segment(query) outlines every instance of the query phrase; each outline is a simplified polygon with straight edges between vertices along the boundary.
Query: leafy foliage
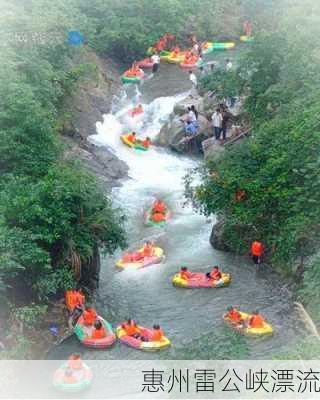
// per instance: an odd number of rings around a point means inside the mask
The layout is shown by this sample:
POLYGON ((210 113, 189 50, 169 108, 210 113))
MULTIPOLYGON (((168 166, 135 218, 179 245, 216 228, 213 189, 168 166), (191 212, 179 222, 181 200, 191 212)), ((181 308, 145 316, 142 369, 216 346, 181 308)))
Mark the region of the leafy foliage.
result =
MULTIPOLYGON (((319 199, 319 172, 320 126, 318 116, 320 109, 319 51, 313 47, 311 36, 319 34, 319 24, 310 15, 310 9, 316 15, 320 15, 320 6, 308 1, 302 6, 298 2, 287 8, 288 2, 284 0, 275 7, 276 18, 273 32, 260 30, 256 36, 256 40, 242 60, 235 79, 230 80, 229 84, 234 86, 245 98, 244 109, 254 128, 254 134, 237 145, 227 148, 224 154, 217 160, 208 162, 204 169, 200 172, 202 183, 194 187, 192 175, 187 178, 187 195, 204 214, 216 213, 223 219, 225 226, 224 237, 229 247, 240 252, 247 253, 251 242, 256 239, 263 241, 267 248, 267 255, 274 266, 285 273, 294 271, 293 265, 296 261, 303 262, 305 256, 315 252, 320 242, 319 228, 320 216, 318 207, 319 199), (237 196, 240 192, 244 194, 241 199, 237 196), (287 12, 283 13, 285 7, 287 12)), ((209 76, 207 84, 227 90, 225 75, 218 75, 215 84, 209 76)), ((313 279, 317 279, 316 266, 305 272, 304 279, 305 286, 313 279)))
POLYGON ((129 62, 141 57, 145 54, 145 50, 159 39, 164 33, 169 32, 176 35, 180 40, 185 41, 190 34, 195 34, 201 39, 206 40, 216 37, 223 37, 238 36, 241 28, 241 16, 242 6, 246 1, 231 0, 226 4, 220 1, 204 0, 200 2, 196 0, 128 0, 108 1, 95 0, 89 3, 83 0, 80 3, 80 10, 87 16, 89 25, 95 28, 88 31, 89 43, 101 53, 111 55, 123 61, 129 62))
POLYGON ((80 79, 91 79, 97 73, 94 66, 77 62, 86 48, 71 46, 67 43, 67 33, 76 26, 80 32, 87 28, 87 18, 79 12, 77 1, 66 2, 62 0, 53 3, 46 0, 41 0, 36 4, 32 2, 23 4, 16 2, 5 2, 5 13, 0 18, 2 36, 9 41, 9 46, 2 46, 0 56, 0 152, 1 156, 0 207, 2 217, 0 221, 0 288, 4 297, 6 288, 24 287, 31 292, 34 299, 46 301, 51 296, 75 284, 81 277, 82 266, 90 265, 92 255, 97 246, 110 253, 124 244, 122 217, 103 193, 92 176, 79 165, 67 164, 62 160, 63 149, 58 136, 60 114, 64 114, 63 103, 64 97, 75 89, 80 79))
POLYGON ((4 211, 3 215, 5 224, 9 229, 9 237, 14 248, 14 254, 25 271, 20 278, 24 279, 33 287, 38 290, 41 297, 54 293, 59 289, 65 289, 65 284, 70 285, 73 281, 65 268, 68 264, 72 268, 77 279, 81 278, 81 267, 89 262, 96 244, 100 245, 105 251, 112 253, 118 245, 122 246, 125 242, 121 219, 99 188, 94 179, 78 166, 60 163, 49 171, 45 177, 35 183, 24 177, 10 180, 3 195, 1 204, 4 211), (58 267, 64 267, 60 272, 53 270, 58 267))

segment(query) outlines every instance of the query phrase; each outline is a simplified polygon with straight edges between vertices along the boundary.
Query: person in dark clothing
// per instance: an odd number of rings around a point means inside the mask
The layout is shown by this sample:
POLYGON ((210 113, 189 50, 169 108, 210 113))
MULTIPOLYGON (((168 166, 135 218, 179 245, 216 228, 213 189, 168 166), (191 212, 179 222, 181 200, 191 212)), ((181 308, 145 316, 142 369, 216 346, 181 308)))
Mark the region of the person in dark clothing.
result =
POLYGON ((227 135, 227 131, 228 127, 231 117, 231 116, 230 112, 226 109, 224 109, 224 111, 222 113, 222 139, 225 140, 226 140, 227 135))

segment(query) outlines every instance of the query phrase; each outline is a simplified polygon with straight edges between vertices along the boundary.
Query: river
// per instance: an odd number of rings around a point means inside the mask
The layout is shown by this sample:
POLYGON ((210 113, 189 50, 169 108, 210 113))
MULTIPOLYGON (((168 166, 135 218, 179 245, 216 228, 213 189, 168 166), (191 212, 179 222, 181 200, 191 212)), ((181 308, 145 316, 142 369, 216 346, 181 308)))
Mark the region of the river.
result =
POLYGON ((154 147, 145 153, 137 153, 123 145, 119 139, 119 135, 131 129, 154 138, 171 113, 175 103, 187 95, 190 85, 187 74, 175 66, 162 65, 159 75, 148 80, 137 90, 132 87, 123 99, 115 101, 113 114, 105 115, 103 123, 97 123, 97 134, 89 139, 95 143, 110 148, 129 165, 129 178, 123 182, 122 186, 113 190, 113 201, 125 210, 128 217, 126 225, 130 249, 136 249, 144 240, 152 238, 165 250, 166 258, 163 263, 139 271, 118 271, 114 265, 120 254, 103 259, 100 287, 97 293, 97 306, 99 313, 115 325, 127 318, 133 318, 143 325, 148 326, 159 323, 172 343, 172 347, 160 354, 143 353, 117 343, 112 349, 92 351, 82 347, 74 337, 67 340, 50 355, 54 358, 64 358, 73 351, 81 351, 85 359, 142 359, 151 358, 186 359, 223 359, 270 358, 289 349, 304 333, 304 327, 294 310, 292 296, 284 282, 279 281, 277 275, 262 271, 257 272, 249 259, 214 250, 208 242, 213 222, 196 213, 191 207, 185 205, 183 179, 188 170, 197 166, 201 160, 175 154, 166 149, 154 147), (251 339, 235 333, 223 324, 222 315, 231 304, 250 312, 259 309, 274 328, 274 337, 263 339, 251 339), (208 271, 210 267, 216 264, 233 275, 230 287, 217 290, 191 290, 179 289, 172 286, 171 278, 182 264, 196 271, 208 271), (165 228, 148 228, 143 225, 143 211, 158 197, 162 198, 173 212, 173 218, 165 228), (132 106, 132 100, 141 91, 140 101, 146 109, 143 118, 133 123, 127 112, 132 106))

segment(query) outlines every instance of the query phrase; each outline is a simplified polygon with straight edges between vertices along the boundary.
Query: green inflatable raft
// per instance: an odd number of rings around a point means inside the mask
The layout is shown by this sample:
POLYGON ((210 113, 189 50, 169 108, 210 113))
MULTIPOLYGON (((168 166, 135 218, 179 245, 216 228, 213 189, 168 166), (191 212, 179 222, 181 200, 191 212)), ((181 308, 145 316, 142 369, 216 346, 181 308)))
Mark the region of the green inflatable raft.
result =
POLYGON ((84 363, 82 363, 82 371, 81 369, 82 376, 77 382, 73 383, 66 383, 64 377, 65 377, 65 373, 68 368, 68 362, 66 362, 57 369, 54 375, 53 380, 53 386, 60 391, 67 393, 78 393, 83 391, 87 389, 91 384, 93 378, 91 368, 84 363))

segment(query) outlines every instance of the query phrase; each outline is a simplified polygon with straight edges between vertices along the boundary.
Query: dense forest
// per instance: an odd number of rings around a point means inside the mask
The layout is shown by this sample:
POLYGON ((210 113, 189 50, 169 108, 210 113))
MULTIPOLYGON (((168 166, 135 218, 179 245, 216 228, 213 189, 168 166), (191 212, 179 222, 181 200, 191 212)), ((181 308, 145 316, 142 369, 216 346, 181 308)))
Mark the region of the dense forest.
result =
POLYGON ((306 303, 319 321, 319 291, 320 273, 318 255, 320 237, 319 191, 319 157, 320 145, 319 102, 320 97, 319 74, 319 50, 313 41, 319 34, 318 18, 320 6, 312 1, 281 1, 273 7, 274 17, 271 26, 257 26, 256 41, 243 56, 236 71, 219 73, 205 78, 202 84, 204 88, 216 91, 222 98, 237 95, 243 97, 244 118, 250 122, 252 135, 238 145, 228 147, 222 156, 207 163, 204 168, 195 172, 201 175, 202 184, 194 186, 192 176, 187 177, 187 195, 205 215, 217 214, 223 225, 223 239, 229 249, 242 254, 248 254, 252 240, 260 240, 265 244, 267 261, 272 267, 286 276, 295 276, 299 283, 298 297, 306 303))

